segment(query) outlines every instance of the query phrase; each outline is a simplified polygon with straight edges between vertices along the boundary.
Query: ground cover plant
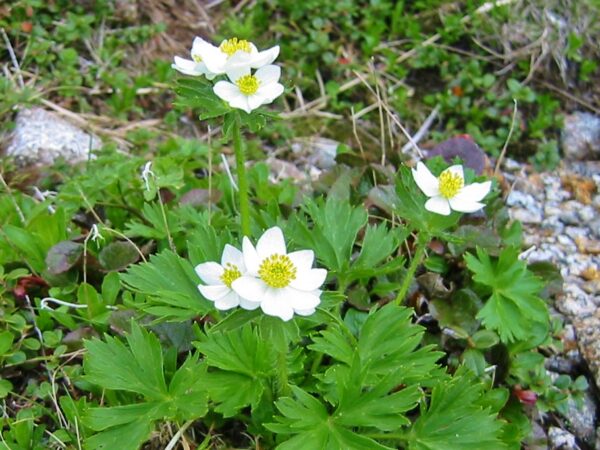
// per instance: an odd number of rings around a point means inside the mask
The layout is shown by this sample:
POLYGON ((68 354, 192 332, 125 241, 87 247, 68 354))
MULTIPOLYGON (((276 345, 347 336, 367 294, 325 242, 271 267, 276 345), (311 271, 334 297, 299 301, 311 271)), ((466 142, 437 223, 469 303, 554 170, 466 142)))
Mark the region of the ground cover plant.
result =
MULTIPOLYGON (((475 58, 469 39, 505 20, 510 8, 478 2, 448 5, 444 2, 258 2, 227 17, 227 5, 215 5, 220 27, 181 42, 177 51, 138 65, 128 56, 169 27, 140 15, 135 22, 114 2, 80 3, 62 17, 67 3, 26 0, 10 5, 0 18, 7 59, 0 106, 8 133, 13 109, 33 104, 76 112, 89 129, 105 137, 105 145, 80 166, 61 161, 43 170, 23 168, 8 157, 0 165, 0 339, 2 419, 0 449, 58 448, 121 449, 153 448, 410 449, 519 449, 531 434, 532 412, 559 414, 588 387, 584 377, 551 379, 544 370, 545 359, 559 345, 560 323, 550 317, 548 303, 561 281, 556 269, 546 264, 528 265, 521 259, 521 226, 507 217, 501 178, 474 143, 498 158, 513 140, 509 152, 549 167, 557 162, 558 101, 551 90, 528 85, 543 62, 515 60, 516 70, 507 76, 481 44, 475 58), (314 184, 275 177, 266 155, 313 134, 338 140, 335 162, 314 184), (438 144, 460 133, 462 147, 426 158, 412 134, 433 110, 441 117, 430 138, 438 144), (409 163, 405 143, 417 160, 409 163), (408 84, 421 77, 416 90, 408 84)), ((564 56, 577 67, 576 81, 583 90, 595 69, 584 44, 572 38, 564 56)))

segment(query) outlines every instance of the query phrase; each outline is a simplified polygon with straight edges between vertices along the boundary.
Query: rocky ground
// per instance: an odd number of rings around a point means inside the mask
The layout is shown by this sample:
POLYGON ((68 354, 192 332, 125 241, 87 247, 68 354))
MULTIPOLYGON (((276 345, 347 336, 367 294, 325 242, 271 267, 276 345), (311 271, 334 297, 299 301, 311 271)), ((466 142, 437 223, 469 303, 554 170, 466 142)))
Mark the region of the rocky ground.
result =
POLYGON ((563 135, 563 152, 566 157, 557 171, 539 173, 519 163, 508 161, 505 165, 505 176, 511 187, 507 200, 513 218, 523 222, 525 246, 523 257, 530 262, 550 261, 559 267, 564 281, 562 292, 556 299, 554 313, 565 322, 563 337, 564 352, 550 360, 547 368, 551 374, 564 373, 575 375, 583 372, 587 374, 590 386, 582 409, 573 404, 563 427, 551 427, 547 436, 542 436, 542 441, 546 440, 548 448, 559 449, 600 448, 600 430, 597 426, 597 419, 600 379, 600 217, 600 163, 597 159, 600 152, 600 120, 588 114, 573 114, 566 119, 563 135))

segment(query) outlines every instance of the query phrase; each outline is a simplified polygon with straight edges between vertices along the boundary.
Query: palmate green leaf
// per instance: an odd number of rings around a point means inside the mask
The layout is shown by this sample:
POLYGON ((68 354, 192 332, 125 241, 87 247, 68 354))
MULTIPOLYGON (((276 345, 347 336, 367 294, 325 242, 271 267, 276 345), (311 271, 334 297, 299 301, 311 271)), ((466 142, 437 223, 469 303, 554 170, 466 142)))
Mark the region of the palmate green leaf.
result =
MULTIPOLYGON (((344 332, 335 324, 314 337, 310 349, 329 355, 349 367, 354 357, 354 352, 357 351, 365 371, 370 374, 369 380, 373 383, 390 373, 395 374, 394 383, 399 384, 418 384, 429 387, 436 379, 445 377, 443 369, 435 363, 442 357, 444 353, 433 351, 433 346, 419 347, 424 331, 422 327, 411 323, 412 310, 391 304, 389 304, 380 309, 372 311, 362 326, 357 341, 344 332)), ((337 372, 344 371, 344 367, 336 367, 337 372)))
POLYGON ((98 339, 93 339, 85 343, 87 353, 84 361, 85 375, 86 380, 109 389, 123 390, 140 394, 148 399, 159 400, 164 399, 168 392, 163 371, 163 357, 159 341, 155 336, 142 330, 136 323, 132 322, 132 331, 127 337, 128 346, 116 338, 107 335, 104 342, 98 339))
POLYGON ((299 245, 314 249, 320 260, 331 270, 341 273, 345 273, 348 267, 354 243, 358 232, 367 222, 367 213, 363 207, 353 207, 348 202, 338 200, 333 197, 329 197, 324 203, 321 199, 316 202, 309 199, 305 202, 305 209, 312 219, 314 226, 310 230, 305 221, 297 219, 292 223, 296 228, 292 234, 299 245))
POLYGON ((123 450, 139 450, 141 446, 149 437, 154 427, 153 422, 143 418, 139 418, 134 421, 129 423, 111 428, 96 434, 86 439, 83 446, 87 450, 112 450, 116 449, 123 450))
MULTIPOLYGON (((166 250, 151 257, 149 262, 130 266, 126 273, 121 274, 121 278, 126 286, 133 290, 147 295, 150 303, 147 307, 160 306, 174 308, 172 316, 180 320, 187 319, 204 314, 212 309, 212 303, 204 299, 200 294, 196 286, 201 282, 190 263, 170 250, 166 250)), ((162 317, 166 319, 170 317, 162 317)))
POLYGON ((421 327, 411 323, 412 309, 389 304, 370 314, 360 331, 358 343, 358 349, 363 365, 369 368, 370 373, 377 375, 384 375, 394 371, 397 375, 396 382, 405 384, 414 383, 429 385, 429 381, 443 376, 444 371, 435 363, 442 357, 444 353, 433 351, 433 346, 418 348, 425 330, 421 327))
POLYGON ((211 368, 208 372, 206 378, 206 385, 210 398, 218 404, 216 410, 227 417, 234 415, 240 409, 249 405, 256 406, 260 400, 269 378, 272 374, 276 366, 276 355, 269 341, 260 336, 257 330, 248 323, 241 328, 207 333, 201 342, 193 343, 205 357, 206 364, 211 368))
POLYGON ((237 414, 239 410, 249 405, 254 409, 259 403, 265 389, 265 384, 251 376, 234 372, 220 371, 206 373, 204 383, 210 395, 211 400, 217 404, 215 411, 222 414, 225 417, 231 417, 237 414))
POLYGON ((189 356, 171 378, 167 386, 164 371, 164 359, 161 345, 158 338, 132 321, 131 332, 126 338, 127 344, 106 335, 105 342, 95 339, 86 342, 87 353, 84 361, 85 379, 106 389, 122 390, 136 393, 144 397, 145 402, 107 407, 94 407, 87 409, 83 419, 85 425, 95 431, 101 431, 86 440, 86 448, 97 449, 137 449, 148 438, 156 420, 188 420, 204 416, 208 409, 208 399, 204 379, 206 372, 206 366, 199 362, 197 355, 189 356), (127 433, 122 442, 119 441, 119 433, 127 433))
POLYGON ((292 386, 294 398, 286 397, 279 399, 275 405, 282 415, 276 417, 277 423, 271 423, 264 425, 270 430, 276 433, 285 435, 294 434, 291 438, 278 445, 277 449, 282 450, 325 449, 337 450, 341 449, 354 450, 389 450, 390 448, 379 444, 371 439, 361 436, 342 425, 338 425, 329 414, 326 406, 319 400, 298 387, 292 386))
POLYGON ((453 378, 437 385, 433 389, 429 406, 422 408, 421 415, 415 422, 409 433, 409 450, 501 450, 506 448, 500 439, 503 423, 496 419, 496 413, 480 405, 481 398, 484 394, 483 384, 474 382, 464 371, 459 371, 453 378))
POLYGON ((415 384, 393 392, 398 386, 395 374, 391 373, 374 385, 366 379, 368 374, 362 368, 359 356, 356 354, 349 371, 338 382, 341 387, 339 404, 334 414, 337 423, 351 427, 372 427, 384 431, 392 431, 406 425, 410 424, 404 413, 416 407, 417 403, 422 396, 419 386, 415 384), (362 387, 370 386, 366 389, 362 387))
POLYGON ((532 322, 548 327, 549 317, 546 305, 539 296, 544 284, 528 270, 525 262, 518 259, 518 253, 517 249, 507 248, 502 251, 495 262, 482 249, 477 248, 477 256, 470 254, 465 254, 465 260, 469 269, 474 273, 473 280, 484 288, 489 295, 485 305, 477 316, 488 329, 496 330, 499 334, 502 341, 506 343, 525 340, 530 337, 532 322))
POLYGON ((195 78, 182 78, 177 81, 177 86, 175 90, 178 96, 174 105, 188 107, 198 111, 200 119, 204 120, 221 116, 231 111, 230 107, 214 94, 213 89, 213 85, 201 79, 195 78))
POLYGON ((151 422, 164 416, 164 405, 160 402, 148 402, 121 406, 89 408, 86 412, 85 421, 85 425, 95 431, 102 431, 108 428, 119 426, 133 422, 144 421, 151 422))

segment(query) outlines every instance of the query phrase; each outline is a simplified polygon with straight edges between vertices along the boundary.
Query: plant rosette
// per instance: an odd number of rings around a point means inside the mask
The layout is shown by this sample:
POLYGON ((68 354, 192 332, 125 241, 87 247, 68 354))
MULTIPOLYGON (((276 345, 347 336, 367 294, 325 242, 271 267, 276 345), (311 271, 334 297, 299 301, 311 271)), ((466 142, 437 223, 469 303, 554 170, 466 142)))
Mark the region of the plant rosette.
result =
POLYGON ((234 291, 241 297, 252 303, 254 308, 260 307, 265 314, 278 317, 285 321, 291 320, 294 314, 305 316, 313 314, 320 303, 321 286, 324 282, 328 272, 324 269, 312 267, 315 253, 311 250, 303 250, 287 253, 286 246, 282 230, 278 227, 274 227, 267 230, 259 239, 255 248, 246 236, 243 240, 243 255, 245 266, 247 270, 246 274, 234 280, 231 286, 234 291))
POLYGON ((213 89, 214 93, 220 98, 225 101, 233 108, 241 109, 250 114, 253 110, 258 108, 263 105, 271 103, 284 92, 284 86, 278 82, 281 74, 281 70, 279 66, 273 65, 268 65, 258 69, 253 75, 248 66, 230 70, 226 73, 230 81, 221 80, 216 83, 213 89))
POLYGON ((465 186, 463 167, 460 165, 453 165, 442 172, 439 177, 435 177, 427 167, 422 162, 418 162, 416 168, 411 169, 415 181, 422 192, 429 198, 424 206, 428 211, 443 215, 449 215, 452 210, 465 213, 469 213, 477 211, 486 206, 481 201, 489 192, 491 188, 491 181, 487 181, 482 183, 472 183, 465 186))

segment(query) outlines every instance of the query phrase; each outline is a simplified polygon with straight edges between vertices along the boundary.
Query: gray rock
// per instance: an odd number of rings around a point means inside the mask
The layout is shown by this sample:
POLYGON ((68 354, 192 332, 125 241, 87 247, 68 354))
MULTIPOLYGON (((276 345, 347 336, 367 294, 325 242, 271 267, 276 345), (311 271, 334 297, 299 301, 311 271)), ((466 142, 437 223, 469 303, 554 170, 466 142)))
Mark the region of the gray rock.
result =
POLYGON ((20 166, 44 166, 53 164, 58 158, 63 157, 69 164, 84 161, 91 157, 90 151, 101 147, 101 140, 96 136, 85 132, 65 120, 55 113, 39 108, 32 108, 20 111, 17 116, 15 129, 11 141, 6 150, 6 154, 15 158, 16 163, 20 166))
POLYGON ((531 194, 527 194, 517 190, 512 190, 509 194, 506 200, 506 204, 509 206, 519 206, 525 208, 539 208, 539 203, 531 194))
POLYGON ((593 235, 594 238, 599 239, 600 239, 600 217, 599 217, 588 224, 590 230, 593 235))
POLYGON ((575 436, 567 431, 557 427, 550 427, 548 431, 549 448, 553 450, 580 450, 580 447, 577 445, 575 436))
POLYGON ((587 205, 589 206, 583 206, 580 210, 579 208, 578 214, 582 222, 587 223, 591 222, 593 219, 597 217, 597 213, 595 209, 591 206, 587 205))
POLYGON ((582 404, 578 405, 573 398, 569 398, 567 403, 568 407, 568 411, 566 418, 569 422, 569 428, 576 437, 587 443, 593 443, 595 439, 596 405, 592 395, 589 390, 584 395, 582 404))
POLYGON ((539 209, 513 208, 510 211, 510 215, 513 220, 518 220, 526 224, 540 224, 543 219, 541 211, 539 209))
POLYGON ((584 112, 576 112, 576 113, 566 116, 564 122, 564 127, 562 135, 562 147, 565 158, 571 160, 577 160, 594 159, 600 152, 600 118, 592 114, 584 112))
MULTIPOLYGON (((564 314, 570 316, 579 318, 588 317, 596 311, 597 307, 590 295, 574 284, 566 284, 565 282, 564 293, 556 299, 557 308, 564 314)), ((576 333, 581 339, 582 333, 575 322, 576 333)))
POLYGON ((600 385, 600 312, 596 307, 596 314, 585 317, 574 317, 573 321, 579 341, 578 345, 582 355, 588 364, 591 371, 595 379, 596 386, 600 385))

